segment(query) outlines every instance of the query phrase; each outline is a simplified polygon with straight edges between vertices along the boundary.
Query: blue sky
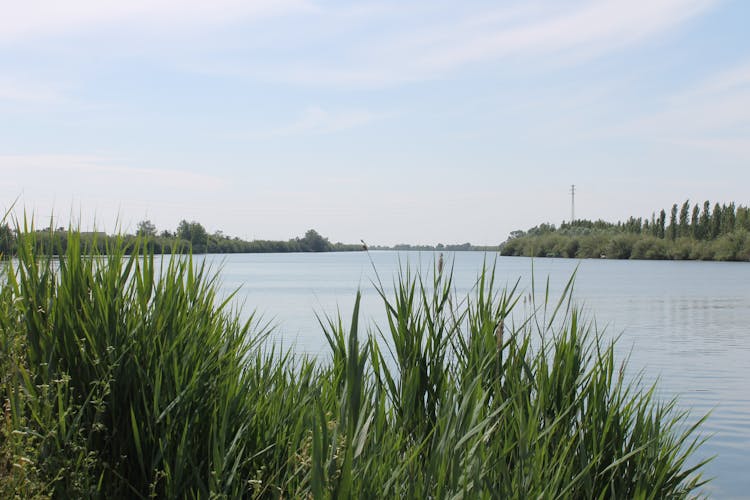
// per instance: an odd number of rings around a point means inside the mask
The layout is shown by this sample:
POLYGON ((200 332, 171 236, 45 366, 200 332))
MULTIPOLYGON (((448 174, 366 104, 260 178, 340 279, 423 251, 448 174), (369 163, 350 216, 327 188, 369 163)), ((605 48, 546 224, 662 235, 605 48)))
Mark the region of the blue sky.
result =
POLYGON ((288 239, 312 227, 335 241, 497 244, 512 230, 570 218, 569 185, 577 184, 576 216, 614 220, 647 215, 683 200, 750 203, 750 2, 710 0, 597 0, 322 2, 310 0, 214 0, 52 1, 4 2, 0 24, 0 208, 15 204, 46 223, 52 213, 60 226, 72 219, 87 227, 134 229, 138 221, 150 218, 159 229, 174 229, 181 219, 200 221, 209 230, 247 238, 288 239))

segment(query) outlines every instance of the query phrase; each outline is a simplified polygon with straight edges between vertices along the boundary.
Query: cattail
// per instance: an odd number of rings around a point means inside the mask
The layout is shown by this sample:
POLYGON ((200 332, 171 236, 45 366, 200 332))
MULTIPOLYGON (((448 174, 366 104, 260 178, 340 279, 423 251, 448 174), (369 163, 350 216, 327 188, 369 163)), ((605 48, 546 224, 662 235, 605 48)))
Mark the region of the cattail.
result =
POLYGON ((502 319, 501 319, 498 324, 495 331, 495 335, 497 340, 497 347, 498 351, 501 351, 503 347, 503 338, 504 324, 502 319))
POLYGON ((441 275, 443 270, 443 253, 440 253, 438 260, 437 268, 438 270, 438 274, 441 275))

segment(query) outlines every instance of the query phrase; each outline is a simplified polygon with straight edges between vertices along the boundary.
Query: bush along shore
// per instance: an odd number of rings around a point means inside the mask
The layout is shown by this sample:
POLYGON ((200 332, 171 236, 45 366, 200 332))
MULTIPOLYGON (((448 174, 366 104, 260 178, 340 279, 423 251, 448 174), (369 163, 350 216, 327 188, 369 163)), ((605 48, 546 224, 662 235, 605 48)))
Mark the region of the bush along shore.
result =
POLYGON ((651 220, 631 217, 625 222, 612 223, 604 221, 576 220, 562 224, 559 228, 552 224, 542 224, 526 231, 513 231, 500 248, 501 254, 507 256, 587 258, 673 260, 750 261, 750 208, 733 203, 711 206, 709 201, 693 206, 691 210, 689 201, 685 201, 680 208, 674 203, 668 215, 665 209, 651 215, 651 220))
POLYGON ((242 322, 229 300, 217 301, 217 275, 183 254, 156 260, 141 241, 128 256, 123 239, 108 240, 105 255, 82 255, 80 234, 68 232, 65 255, 36 254, 35 232, 19 231, 17 257, 4 265, 0 295, 1 365, 3 420, 0 432, 0 495, 4 498, 149 498, 680 498, 700 493, 702 463, 696 463, 700 421, 690 426, 674 402, 657 401, 653 387, 629 382, 615 359, 613 344, 603 340, 571 303, 572 278, 561 300, 518 307, 518 290, 496 290, 492 268, 482 272, 470 297, 456 298, 448 269, 415 274, 406 266, 389 290, 377 283, 388 321, 369 330, 361 327, 357 293, 351 319, 320 317, 320 325, 331 352, 321 361, 280 350, 267 340, 267 329, 252 318, 242 322))
MULTIPOLYGON (((124 250, 127 255, 136 249, 136 242, 151 252, 157 254, 189 253, 193 254, 268 253, 363 251, 363 245, 359 244, 332 243, 313 229, 307 230, 304 236, 286 240, 257 240, 248 241, 235 237, 230 237, 219 231, 209 235, 199 222, 187 222, 183 220, 175 232, 163 231, 157 235, 150 221, 142 221, 136 234, 124 235, 111 235, 97 231, 78 233, 78 244, 82 245, 87 254, 95 251, 99 254, 105 254, 109 248, 120 240, 124 241, 124 250)), ((37 230, 34 240, 36 253, 52 253, 60 255, 66 253, 68 242, 68 231, 61 227, 54 229, 51 224, 49 228, 37 230)), ((9 224, 0 224, 0 253, 10 258, 16 254, 18 232, 12 229, 9 224)))

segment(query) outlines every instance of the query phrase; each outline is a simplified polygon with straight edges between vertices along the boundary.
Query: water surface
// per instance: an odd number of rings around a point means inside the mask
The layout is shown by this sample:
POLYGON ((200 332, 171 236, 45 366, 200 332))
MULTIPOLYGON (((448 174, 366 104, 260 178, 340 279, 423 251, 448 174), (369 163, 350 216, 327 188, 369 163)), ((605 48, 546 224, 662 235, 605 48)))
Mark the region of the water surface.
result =
MULTIPOLYGON (((704 473, 715 478, 705 492, 717 498, 750 498, 750 398, 747 383, 750 379, 750 263, 542 259, 503 257, 475 252, 459 252, 445 255, 447 264, 453 263, 457 294, 468 294, 485 261, 496 264, 496 279, 499 285, 512 285, 519 279, 525 294, 531 291, 532 266, 538 295, 544 292, 547 278, 552 296, 559 296, 572 273, 576 271, 574 297, 607 336, 619 336, 618 352, 623 358, 629 354, 631 374, 644 369, 646 383, 659 379, 659 396, 666 400, 678 395, 681 408, 691 408, 692 420, 710 411, 712 415, 702 429, 713 436, 700 452, 700 457, 717 456, 704 473)), ((362 318, 366 323, 384 325, 383 305, 371 283, 379 277, 388 288, 401 265, 432 270, 434 256, 430 253, 363 252, 311 254, 251 254, 205 257, 214 265, 220 266, 224 292, 239 289, 236 301, 244 304, 243 315, 254 309, 277 326, 273 339, 302 352, 325 355, 327 347, 315 314, 341 314, 348 321, 357 289, 363 291, 362 318)))

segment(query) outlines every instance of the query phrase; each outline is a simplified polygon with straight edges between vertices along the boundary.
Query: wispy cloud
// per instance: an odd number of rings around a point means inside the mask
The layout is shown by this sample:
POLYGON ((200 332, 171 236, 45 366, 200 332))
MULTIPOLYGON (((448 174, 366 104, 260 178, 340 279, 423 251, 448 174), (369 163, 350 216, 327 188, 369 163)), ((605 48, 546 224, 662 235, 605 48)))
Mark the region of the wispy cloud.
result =
POLYGON ((314 8, 308 0, 215 0, 208 2, 197 0, 182 0, 178 3, 171 0, 131 0, 127 1, 87 0, 69 0, 62 2, 55 0, 39 0, 24 2, 10 2, 3 6, 3 14, 0 20, 0 42, 15 42, 32 38, 52 36, 89 30, 99 30, 111 23, 135 23, 141 25, 155 25, 161 28, 191 25, 205 25, 268 17, 293 12, 305 12, 314 8))
POLYGON ((453 67, 457 65, 515 54, 557 54, 580 49, 592 56, 658 35, 704 11, 717 2, 713 0, 654 0, 647 4, 620 0, 584 2, 575 8, 549 17, 542 16, 534 20, 507 27, 488 26, 485 30, 461 31, 424 58, 422 64, 439 69, 453 67))
MULTIPOLYGON (((652 0, 648 4, 622 0, 586 0, 562 7, 557 2, 539 2, 483 10, 463 9, 459 12, 445 12, 435 17, 429 10, 412 14, 412 20, 394 16, 392 25, 381 34, 363 26, 363 31, 370 34, 353 47, 344 45, 329 58, 249 70, 256 76, 305 84, 363 86, 379 86, 441 77, 471 64, 491 63, 515 57, 531 58, 536 64, 543 60, 557 65, 563 61, 576 62, 600 56, 611 51, 638 44, 658 37, 713 7, 719 0, 652 0), (420 20, 420 24, 414 24, 413 19, 420 20)), ((325 13, 318 13, 321 22, 326 23, 325 13)))
POLYGON ((302 114, 296 120, 289 124, 261 134, 262 137, 283 137, 299 135, 311 135, 335 133, 363 126, 378 120, 384 119, 394 115, 394 112, 379 112, 362 109, 350 109, 331 111, 318 106, 310 106, 304 110, 302 114))
POLYGON ((722 71, 682 93, 674 97, 677 103, 688 101, 697 98, 704 98, 729 92, 734 92, 744 90, 750 90, 750 61, 746 61, 726 70, 722 71))
POLYGON ((701 82, 675 94, 664 101, 662 108, 617 129, 627 134, 636 134, 685 147, 708 149, 735 157, 750 159, 750 64, 744 62, 708 78, 701 82))
MULTIPOLYGON (((0 23, 0 44, 44 37, 91 32, 102 33, 109 27, 138 26, 133 46, 148 32, 173 34, 181 30, 195 39, 195 28, 218 27, 261 19, 269 19, 260 29, 250 32, 240 41, 218 30, 208 43, 227 49, 225 53, 197 45, 188 60, 177 61, 171 44, 169 63, 197 72, 239 75, 268 81, 327 86, 378 87, 443 77, 472 64, 479 65, 516 57, 559 64, 563 61, 577 62, 658 37, 713 7, 720 0, 652 0, 646 3, 629 0, 577 0, 563 3, 552 0, 507 3, 501 7, 460 3, 389 4, 329 5, 311 0, 187 0, 177 3, 171 0, 134 0, 127 2, 72 0, 61 3, 54 0, 42 0, 35 2, 17 2, 5 7, 0 23), (260 56, 247 47, 271 47, 271 53, 260 56), (275 54, 272 49, 281 42, 285 49, 275 54), (203 60, 194 56, 194 51, 204 54, 203 60), (310 47, 325 48, 311 54, 310 47), (294 14, 306 15, 302 23, 294 14), (294 33, 280 38, 279 33, 294 33)), ((151 56, 158 57, 159 47, 149 46, 151 56)))

